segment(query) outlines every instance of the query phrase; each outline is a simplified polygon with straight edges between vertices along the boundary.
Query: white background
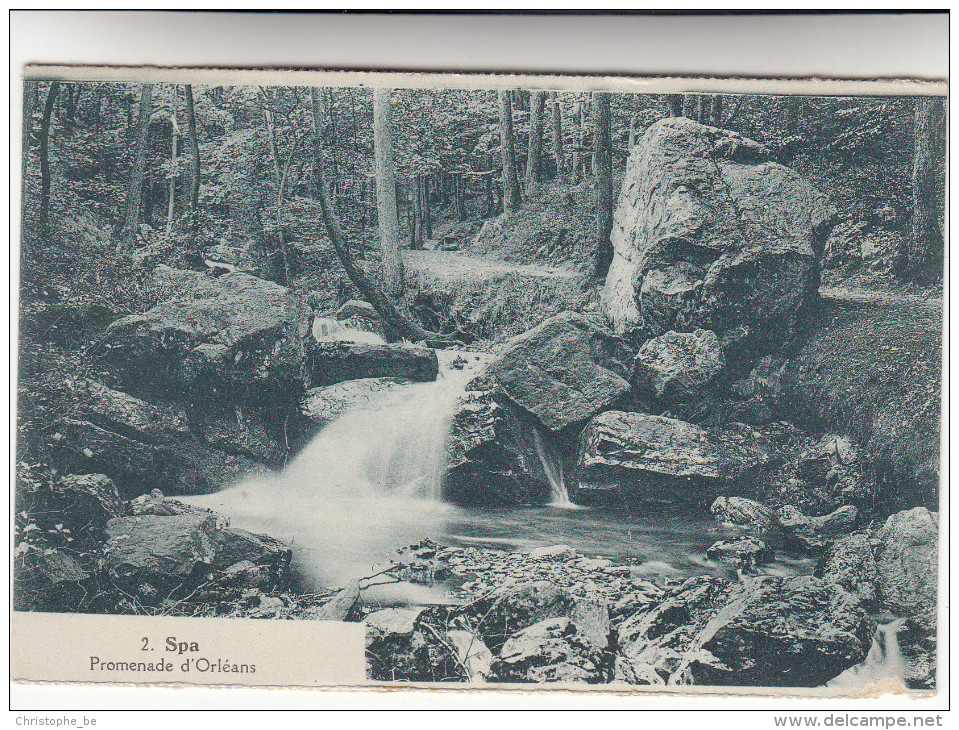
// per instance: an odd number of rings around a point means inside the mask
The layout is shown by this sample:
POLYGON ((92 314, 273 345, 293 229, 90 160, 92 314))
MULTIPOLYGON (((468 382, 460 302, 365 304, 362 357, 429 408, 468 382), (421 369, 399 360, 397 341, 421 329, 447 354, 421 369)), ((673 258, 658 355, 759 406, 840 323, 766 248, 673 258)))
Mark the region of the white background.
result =
MULTIPOLYGON (((29 62, 149 65, 424 70, 561 72, 566 73, 721 76, 945 79, 948 74, 948 23, 945 15, 724 16, 438 16, 78 12, 20 12, 10 14, 11 136, 15 159, 19 160, 19 77, 22 66, 29 62)), ((98 718, 97 728, 193 726, 256 727, 277 721, 300 725, 290 714, 275 721, 259 714, 152 716, 91 712, 104 708, 205 709, 357 707, 362 708, 445 708, 534 707, 539 709, 766 708, 780 711, 822 709, 840 711, 889 709, 926 710, 944 707, 945 696, 926 704, 886 697, 874 704, 861 701, 830 702, 628 698, 519 693, 495 696, 458 693, 414 693, 102 688, 16 686, 12 693, 13 706, 22 710, 87 710, 98 718)), ((602 718, 605 722, 705 724, 718 727, 774 727, 766 713, 699 713, 685 717, 602 718)), ((11 235, 11 261, 16 261, 16 235, 11 235)), ((463 717, 435 721, 470 725, 463 717)), ((17 714, 37 715, 23 711, 4 718, 14 727, 17 714)), ((9 304, 15 308, 17 292, 13 286, 9 304)), ((19 165, 11 165, 11 180, 19 174, 19 165)), ((587 718, 567 714, 577 725, 587 718)), ((372 718, 394 725, 396 718, 372 718)), ((19 205, 11 205, 11 215, 17 216, 19 205)))

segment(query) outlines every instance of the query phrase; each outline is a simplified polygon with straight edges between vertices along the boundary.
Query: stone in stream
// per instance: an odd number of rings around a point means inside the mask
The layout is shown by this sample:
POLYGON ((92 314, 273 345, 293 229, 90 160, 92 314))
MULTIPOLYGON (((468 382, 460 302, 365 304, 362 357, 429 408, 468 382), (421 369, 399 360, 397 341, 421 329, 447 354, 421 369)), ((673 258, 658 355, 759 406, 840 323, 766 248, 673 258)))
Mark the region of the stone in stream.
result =
POLYGON ((383 681, 399 680, 414 681, 432 681, 434 675, 430 660, 429 646, 422 630, 417 627, 424 608, 391 608, 373 612, 364 619, 366 627, 366 638, 367 674, 369 679, 383 681))
POLYGON ((864 533, 855 533, 841 538, 829 546, 823 553, 816 566, 814 574, 818 577, 835 582, 857 597, 867 606, 875 606, 878 598, 877 584, 880 580, 872 546, 864 533))
POLYGON ((774 558, 774 553, 763 541, 751 536, 743 536, 735 539, 717 541, 707 549, 706 554, 709 559, 724 562, 746 570, 752 569, 759 565, 771 562, 774 558))
POLYGON ((688 400, 697 397, 703 390, 725 367, 725 360, 719 340, 713 331, 699 329, 690 333, 669 332, 649 340, 641 347, 634 361, 631 379, 634 386, 664 402, 675 402, 688 400))
POLYGON ((569 618, 559 617, 544 620, 518 631, 507 639, 490 669, 490 680, 501 682, 519 682, 542 683, 554 682, 593 683, 608 681, 603 652, 591 641, 579 633, 576 626, 569 618))
POLYGON ((461 664, 466 667, 469 681, 480 682, 485 682, 490 674, 490 668, 494 659, 492 654, 480 637, 470 631, 462 630, 448 630, 445 637, 454 649, 461 664))
POLYGON ((707 429, 679 420, 646 414, 609 411, 592 418, 580 437, 578 465, 578 483, 575 493, 577 500, 609 499, 614 496, 632 502, 660 501, 709 502, 725 487, 747 483, 772 461, 771 447, 761 436, 745 428, 707 429))
POLYGON ((684 118, 669 118, 651 125, 630 154, 611 233, 614 254, 602 295, 602 306, 616 334, 657 335, 670 331, 713 330, 724 343, 767 350, 777 349, 790 338, 806 305, 814 300, 819 281, 818 260, 836 213, 826 198, 795 171, 770 161, 767 148, 736 133, 699 124, 684 118))
POLYGON ((664 600, 632 616, 618 627, 620 654, 616 662, 616 678, 635 684, 682 684, 738 686, 816 687, 864 660, 871 644, 874 624, 857 599, 834 583, 807 576, 787 579, 761 575, 735 583, 712 577, 691 578, 669 592, 664 600))
POLYGON ((134 586, 146 583, 158 590, 173 588, 183 583, 197 580, 207 572, 226 569, 243 562, 249 562, 268 571, 271 580, 275 585, 283 578, 291 557, 291 548, 271 537, 229 527, 221 516, 205 510, 196 509, 172 515, 146 514, 109 520, 106 529, 107 540, 102 549, 102 561, 105 572, 112 579, 123 585, 134 586))
POLYGON ((858 510, 852 505, 844 506, 827 515, 819 517, 808 516, 792 505, 787 505, 777 510, 777 519, 784 532, 784 536, 787 542, 803 550, 810 552, 820 552, 839 537, 851 531, 858 518, 858 510))
POLYGON ((623 341, 602 327, 573 312, 563 312, 546 320, 538 326, 510 340, 503 351, 488 367, 488 372, 510 400, 532 415, 549 430, 555 432, 583 422, 603 410, 612 406, 629 392, 630 386, 626 379, 629 354, 623 341))
POLYGON ((530 551, 528 556, 530 560, 537 560, 566 561, 577 557, 577 551, 569 545, 560 545, 546 546, 534 549, 530 551))
POLYGON ((741 527, 753 528, 759 531, 769 531, 779 526, 772 510, 760 503, 750 499, 741 497, 730 497, 720 496, 711 504, 710 511, 717 521, 741 527))
POLYGON ((923 507, 919 507, 891 515, 875 534, 877 542, 875 550, 879 592, 883 604, 900 615, 935 615, 937 606, 938 534, 938 515, 923 507))
POLYGON ((414 381, 434 381, 438 373, 438 363, 436 352, 431 348, 405 345, 367 344, 342 341, 311 342, 309 347, 308 366, 310 381, 314 386, 332 385, 340 382, 366 378, 402 378, 414 381))

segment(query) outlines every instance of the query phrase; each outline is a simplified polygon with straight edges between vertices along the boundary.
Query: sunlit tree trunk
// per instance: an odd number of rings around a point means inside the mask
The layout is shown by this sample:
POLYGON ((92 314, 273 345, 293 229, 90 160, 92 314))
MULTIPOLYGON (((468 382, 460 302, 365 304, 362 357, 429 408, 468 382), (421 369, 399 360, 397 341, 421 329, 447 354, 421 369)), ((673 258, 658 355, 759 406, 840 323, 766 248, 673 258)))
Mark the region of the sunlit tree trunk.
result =
POLYGON ((391 118, 390 89, 374 88, 373 93, 373 117, 375 170, 378 224, 382 261, 383 281, 385 290, 394 297, 398 297, 402 294, 404 285, 403 265, 399 249, 399 228, 396 195, 391 118))
POLYGON ((175 201, 177 170, 177 165, 179 134, 179 126, 176 118, 178 95, 174 88, 173 103, 173 109, 171 115, 171 145, 170 168, 167 208, 167 216, 165 228, 166 235, 169 236, 172 230, 173 220, 175 209, 175 201))
POLYGON ((506 90, 498 90, 500 132, 501 136, 501 151, 503 178, 504 202, 504 211, 515 211, 520 205, 520 194, 516 168, 511 101, 510 92, 506 90))
POLYGON ((132 250, 135 244, 137 227, 139 223, 147 142, 152 105, 152 84, 142 84, 140 88, 140 99, 137 123, 137 137, 133 157, 125 204, 124 221, 120 236, 120 247, 128 251, 132 250))
POLYGON ((594 234, 595 250, 594 277, 598 279, 605 278, 612 260, 613 252, 610 238, 612 227, 613 211, 612 156, 610 94, 606 92, 594 92, 591 111, 593 134, 593 163, 595 211, 594 234))
POLYGON ((558 94, 555 92, 551 92, 552 143, 554 161, 556 170, 556 176, 559 180, 564 178, 564 164, 563 141, 562 118, 562 110, 558 94))

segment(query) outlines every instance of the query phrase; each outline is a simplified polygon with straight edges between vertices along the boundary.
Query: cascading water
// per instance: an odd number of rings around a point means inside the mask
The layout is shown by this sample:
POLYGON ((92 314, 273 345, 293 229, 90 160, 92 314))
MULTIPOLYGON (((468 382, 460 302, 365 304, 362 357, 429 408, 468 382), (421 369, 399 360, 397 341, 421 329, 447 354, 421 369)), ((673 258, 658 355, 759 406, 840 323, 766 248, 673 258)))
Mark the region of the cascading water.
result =
POLYGON ((550 504, 557 507, 570 508, 578 507, 570 501, 566 485, 562 459, 547 443, 539 427, 534 426, 532 430, 536 451, 551 487, 551 495, 550 504))
POLYGON ((317 587, 344 582, 369 573, 396 548, 437 532, 454 507, 441 502, 441 479, 445 467, 446 443, 453 406, 487 356, 475 353, 437 352, 442 364, 438 380, 394 388, 380 395, 372 405, 347 412, 325 427, 281 473, 257 476, 225 491, 188 500, 228 516, 234 525, 273 536, 294 545, 298 571, 317 587), (450 366, 456 357, 460 370, 450 366))
POLYGON ((898 642, 898 634, 904 624, 904 619, 898 619, 879 626, 870 649, 865 660, 858 665, 852 667, 827 683, 826 687, 845 688, 859 688, 892 680, 905 684, 907 673, 907 665, 898 642))

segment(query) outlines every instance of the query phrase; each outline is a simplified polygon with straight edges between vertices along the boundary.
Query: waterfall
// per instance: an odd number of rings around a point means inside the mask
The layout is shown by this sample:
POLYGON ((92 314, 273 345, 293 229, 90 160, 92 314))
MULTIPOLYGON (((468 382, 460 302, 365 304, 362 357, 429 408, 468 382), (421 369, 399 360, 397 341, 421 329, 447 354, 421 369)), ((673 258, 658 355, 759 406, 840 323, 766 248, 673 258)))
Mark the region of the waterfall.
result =
POLYGON ((903 618, 879 626, 870 649, 865 660, 861 663, 850 668, 826 684, 827 687, 848 688, 861 688, 868 685, 890 680, 897 680, 904 685, 907 675, 907 665, 898 642, 898 634, 905 622, 903 618))
POLYGON ((441 501, 442 476, 445 470, 447 441, 454 406, 468 382, 488 357, 481 353, 438 352, 441 374, 435 382, 415 383, 390 389, 365 406, 348 411, 327 426, 280 473, 260 474, 216 494, 192 497, 185 501, 212 509, 228 517, 234 526, 270 535, 294 545, 298 569, 315 586, 336 585, 367 574, 397 547, 437 533, 455 508, 441 501))
POLYGON ((536 451, 551 488, 550 503, 554 506, 569 508, 576 507, 570 500, 565 482, 563 464, 562 459, 548 443, 538 426, 534 426, 532 430, 536 451))

